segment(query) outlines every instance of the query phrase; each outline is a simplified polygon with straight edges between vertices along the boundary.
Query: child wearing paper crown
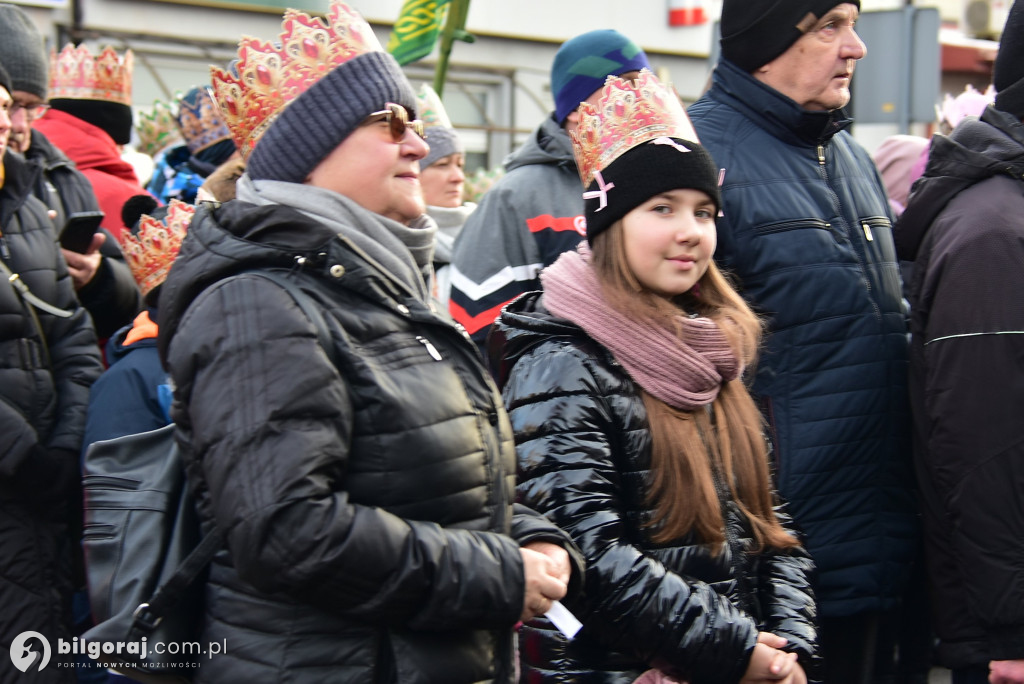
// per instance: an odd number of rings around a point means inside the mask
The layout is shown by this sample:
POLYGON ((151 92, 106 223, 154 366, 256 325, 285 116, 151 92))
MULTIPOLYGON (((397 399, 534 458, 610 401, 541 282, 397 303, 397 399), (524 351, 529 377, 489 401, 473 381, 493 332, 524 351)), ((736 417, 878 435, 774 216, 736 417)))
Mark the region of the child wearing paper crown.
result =
POLYGON ((760 415, 740 378, 757 351, 762 325, 712 262, 720 200, 715 165, 700 144, 675 94, 644 69, 635 84, 610 76, 596 105, 584 103, 573 144, 584 187, 587 241, 542 272, 543 291, 522 296, 503 311, 493 343, 501 348, 504 397, 515 431, 519 464, 518 497, 570 533, 587 558, 582 632, 567 643, 541 618, 524 625, 521 648, 527 682, 569 676, 602 682, 685 681, 691 684, 769 681, 804 683, 817 657, 814 598, 810 587, 811 560, 789 529, 787 516, 775 506, 760 415))

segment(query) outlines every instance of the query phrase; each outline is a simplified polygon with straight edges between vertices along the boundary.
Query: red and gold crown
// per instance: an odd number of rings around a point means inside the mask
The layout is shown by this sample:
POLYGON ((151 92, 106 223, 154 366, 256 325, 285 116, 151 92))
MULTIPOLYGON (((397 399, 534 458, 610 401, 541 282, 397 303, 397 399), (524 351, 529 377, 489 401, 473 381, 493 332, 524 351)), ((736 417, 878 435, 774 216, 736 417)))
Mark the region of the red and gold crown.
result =
POLYGON ((172 198, 165 219, 161 221, 149 215, 143 215, 139 221, 139 228, 136 234, 128 230, 122 231, 120 235, 121 248, 143 295, 144 296, 163 283, 179 251, 195 211, 194 206, 172 198))
POLYGON ((183 141, 178 125, 176 103, 155 101, 150 111, 138 110, 136 128, 139 140, 138 150, 152 157, 172 145, 179 144, 183 141))
POLYGON ((215 143, 230 137, 231 131, 221 115, 220 111, 213 99, 208 88, 200 88, 195 94, 194 99, 190 96, 179 100, 179 108, 178 123, 189 150, 193 155, 215 143))
POLYGON ((52 50, 50 56, 50 99, 62 98, 106 101, 131 106, 133 62, 133 53, 128 49, 122 57, 111 47, 107 46, 94 58, 85 45, 77 47, 69 43, 58 53, 52 50))
POLYGON ((240 43, 237 60, 228 71, 211 66, 213 93, 243 158, 247 159, 257 143, 285 106, 325 76, 335 67, 361 54, 383 50, 369 25, 357 12, 339 0, 332 0, 325 19, 315 18, 296 10, 288 9, 284 16, 278 45, 245 36, 240 43))
POLYGON ((596 173, 606 168, 624 153, 642 143, 661 138, 677 138, 700 142, 679 98, 671 87, 661 83, 648 69, 642 69, 634 82, 614 76, 608 77, 596 104, 584 103, 580 105, 578 128, 572 132, 574 152, 583 186, 588 188, 596 173))

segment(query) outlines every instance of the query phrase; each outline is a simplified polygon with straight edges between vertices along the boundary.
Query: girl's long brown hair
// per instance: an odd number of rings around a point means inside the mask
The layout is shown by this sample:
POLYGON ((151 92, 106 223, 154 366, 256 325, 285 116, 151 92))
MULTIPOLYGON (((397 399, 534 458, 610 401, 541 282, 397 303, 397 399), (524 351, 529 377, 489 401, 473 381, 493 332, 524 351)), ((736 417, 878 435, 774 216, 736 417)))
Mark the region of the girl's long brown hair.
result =
MULTIPOLYGON (((715 489, 716 476, 750 520, 758 553, 766 547, 782 549, 798 546, 798 541, 781 526, 774 512, 762 417, 740 378, 724 383, 710 411, 682 411, 642 391, 651 431, 651 484, 649 501, 655 510, 651 521, 652 539, 661 544, 692 534, 701 541, 720 549, 725 539, 721 505, 715 489)), ((643 287, 628 267, 622 226, 620 220, 593 240, 592 262, 602 286, 603 295, 612 307, 644 323, 661 326, 667 320, 678 322, 681 310, 710 318, 719 325, 744 367, 754 363, 763 328, 758 318, 712 262, 696 288, 670 301, 643 287)))

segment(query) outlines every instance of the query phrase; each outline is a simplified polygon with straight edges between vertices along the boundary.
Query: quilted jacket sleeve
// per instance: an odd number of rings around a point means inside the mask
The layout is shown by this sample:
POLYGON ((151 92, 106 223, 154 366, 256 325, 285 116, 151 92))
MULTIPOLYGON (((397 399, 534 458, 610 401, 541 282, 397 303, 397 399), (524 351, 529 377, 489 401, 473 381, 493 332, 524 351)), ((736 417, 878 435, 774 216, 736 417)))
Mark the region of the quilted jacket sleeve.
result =
MULTIPOLYGON (((760 598, 764 621, 763 630, 786 638, 789 642, 783 650, 797 653, 808 677, 813 680, 820 672, 821 662, 817 647, 816 606, 812 585, 814 570, 813 561, 803 547, 782 551, 766 551, 761 557, 760 598)), ((776 515, 783 526, 792 531, 791 519, 783 506, 777 506, 776 515)))
POLYGON ((515 367, 503 393, 516 436, 520 475, 518 491, 521 501, 543 513, 570 534, 583 551, 587 564, 583 621, 587 631, 605 647, 632 654, 650 664, 684 673, 691 681, 740 681, 758 634, 754 622, 708 585, 667 570, 663 564, 646 555, 627 538, 617 449, 621 443, 621 424, 616 422, 606 399, 612 389, 598 378, 607 376, 586 353, 568 343, 546 342, 526 354, 515 367))
POLYGON ((347 384, 319 346, 313 326, 284 289, 257 277, 238 277, 212 287, 192 304, 175 333, 168 359, 178 402, 185 400, 195 460, 190 471, 209 490, 200 502, 226 534, 230 556, 240 578, 262 592, 280 593, 364 623, 425 629, 508 627, 518 619, 523 602, 523 570, 517 543, 505 534, 444 527, 435 523, 404 519, 378 507, 354 504, 345 488, 353 431, 353 409, 347 384))

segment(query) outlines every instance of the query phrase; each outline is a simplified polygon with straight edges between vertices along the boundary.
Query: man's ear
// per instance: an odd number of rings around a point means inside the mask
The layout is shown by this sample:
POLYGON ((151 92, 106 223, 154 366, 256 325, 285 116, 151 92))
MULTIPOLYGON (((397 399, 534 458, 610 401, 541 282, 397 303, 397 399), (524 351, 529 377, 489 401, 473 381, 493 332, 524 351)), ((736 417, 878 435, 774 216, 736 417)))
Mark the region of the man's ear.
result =
POLYGON ((575 129, 579 121, 579 109, 577 108, 568 114, 561 127, 567 131, 571 131, 575 129))

